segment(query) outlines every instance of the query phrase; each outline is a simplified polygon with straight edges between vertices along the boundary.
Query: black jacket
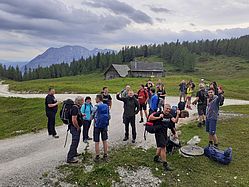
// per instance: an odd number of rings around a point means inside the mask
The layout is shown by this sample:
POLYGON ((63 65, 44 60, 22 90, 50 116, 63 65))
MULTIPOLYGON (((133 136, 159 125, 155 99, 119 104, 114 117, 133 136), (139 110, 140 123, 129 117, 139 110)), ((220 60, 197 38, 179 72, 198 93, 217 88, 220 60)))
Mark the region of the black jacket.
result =
POLYGON ((134 97, 122 97, 122 99, 118 93, 116 96, 117 100, 123 101, 124 103, 124 117, 130 117, 136 115, 139 111, 139 104, 136 98, 134 97))

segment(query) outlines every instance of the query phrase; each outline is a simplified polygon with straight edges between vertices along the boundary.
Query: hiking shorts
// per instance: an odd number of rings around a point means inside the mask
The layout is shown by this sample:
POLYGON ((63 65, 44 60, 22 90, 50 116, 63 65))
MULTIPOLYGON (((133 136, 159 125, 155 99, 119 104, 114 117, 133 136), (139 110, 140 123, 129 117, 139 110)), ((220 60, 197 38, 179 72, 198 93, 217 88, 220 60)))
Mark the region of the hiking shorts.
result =
POLYGON ((141 104, 139 105, 140 111, 145 110, 147 110, 147 106, 144 102, 144 104, 141 104))
POLYGON ((217 120, 211 119, 206 119, 206 132, 207 132, 211 135, 217 134, 216 133, 217 120))
POLYGON ((199 116, 207 114, 206 113, 206 106, 204 105, 197 105, 197 109, 198 113, 199 116))
POLYGON ((157 148, 165 148, 167 144, 167 130, 166 132, 164 131, 160 131, 162 132, 155 133, 155 136, 157 148))
POLYGON ((95 127, 94 126, 93 137, 94 142, 100 142, 100 135, 101 133, 101 137, 102 141, 106 141, 108 138, 108 128, 102 128, 104 129, 95 127))
POLYGON ((181 92, 180 90, 180 97, 185 97, 186 95, 186 93, 185 92, 181 92))

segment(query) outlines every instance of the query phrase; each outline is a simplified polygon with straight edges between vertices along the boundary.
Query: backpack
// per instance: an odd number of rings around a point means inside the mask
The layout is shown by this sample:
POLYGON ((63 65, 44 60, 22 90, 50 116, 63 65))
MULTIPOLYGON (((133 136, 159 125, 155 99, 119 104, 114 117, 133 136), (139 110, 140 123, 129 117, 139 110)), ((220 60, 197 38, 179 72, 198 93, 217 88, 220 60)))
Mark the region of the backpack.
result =
POLYGON ((73 100, 69 99, 68 99, 64 101, 63 100, 63 105, 61 110, 60 111, 60 118, 64 124, 69 125, 71 118, 70 120, 71 116, 71 110, 74 104, 73 100))
POLYGON ((166 148, 167 154, 173 154, 174 150, 180 148, 181 147, 181 143, 180 142, 176 143, 177 142, 172 141, 170 137, 168 137, 167 144, 166 143, 166 148))
POLYGON ((221 95, 221 99, 219 105, 219 106, 223 106, 224 102, 224 98, 225 99, 223 95, 221 95))
POLYGON ((178 108, 180 111, 185 110, 185 108, 186 102, 180 101, 178 104, 178 108))
POLYGON ((99 104, 98 106, 97 104, 96 116, 95 127, 100 128, 106 128, 109 124, 109 106, 106 104, 99 104))
POLYGON ((232 160, 232 148, 230 147, 224 151, 218 149, 213 146, 209 146, 205 148, 204 147, 204 152, 205 156, 206 156, 211 159, 215 161, 225 165, 229 164, 232 160))
POLYGON ((177 115, 177 106, 172 106, 171 109, 170 113, 175 119, 177 115))

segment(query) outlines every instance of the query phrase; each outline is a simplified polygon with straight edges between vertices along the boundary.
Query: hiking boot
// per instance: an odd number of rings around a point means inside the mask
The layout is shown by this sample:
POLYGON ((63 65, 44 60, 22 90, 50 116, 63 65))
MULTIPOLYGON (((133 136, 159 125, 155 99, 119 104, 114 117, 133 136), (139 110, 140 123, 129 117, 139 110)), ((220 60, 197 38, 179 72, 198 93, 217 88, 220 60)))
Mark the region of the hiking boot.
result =
POLYGON ((139 122, 139 123, 143 123, 144 121, 142 117, 140 121, 139 122))
POLYGON ((103 155, 103 159, 106 163, 108 160, 108 155, 106 154, 103 155))
POLYGON ((87 144, 88 142, 88 140, 86 139, 82 141, 87 144))
POLYGON ((56 139, 60 137, 57 135, 53 135, 53 138, 57 138, 56 139))
POLYGON ((201 128, 203 124, 204 123, 200 122, 197 124, 197 127, 201 128))
POLYGON ((95 159, 94 157, 94 162, 98 163, 99 161, 100 163, 100 156, 98 155, 96 155, 95 159))
POLYGON ((132 141, 132 143, 135 143, 136 142, 134 138, 132 141))
POLYGON ((81 154, 80 153, 76 153, 75 157, 81 156, 81 154))
POLYGON ((125 141, 126 141, 130 138, 126 137, 122 140, 125 141))
POLYGON ((169 171, 173 171, 173 168, 169 167, 168 163, 166 162, 163 163, 164 170, 165 172, 169 171))
POLYGON ((67 160, 67 163, 72 164, 78 163, 78 160, 74 159, 70 160, 67 160))
POLYGON ((206 125, 206 121, 204 120, 202 123, 203 127, 204 126, 206 125))
POLYGON ((157 154, 154 158, 154 162, 159 163, 160 163, 160 160, 158 155, 157 154))
POLYGON ((214 144, 214 147, 217 148, 218 148, 218 144, 214 144))

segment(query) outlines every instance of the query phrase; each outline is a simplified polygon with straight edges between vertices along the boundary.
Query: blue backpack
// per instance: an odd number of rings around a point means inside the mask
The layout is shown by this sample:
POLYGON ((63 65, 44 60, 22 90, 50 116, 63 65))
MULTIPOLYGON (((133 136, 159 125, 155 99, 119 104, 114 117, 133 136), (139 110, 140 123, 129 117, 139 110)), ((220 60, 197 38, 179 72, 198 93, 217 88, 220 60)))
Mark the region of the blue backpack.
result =
POLYGON ((209 157, 209 158, 222 164, 226 164, 225 165, 229 164, 232 160, 232 148, 230 147, 224 151, 218 149, 213 146, 209 146, 205 148, 204 147, 204 152, 205 156, 209 157))
POLYGON ((97 104, 96 117, 95 127, 100 128, 106 128, 109 124, 109 106, 106 104, 99 104, 98 106, 97 104))

